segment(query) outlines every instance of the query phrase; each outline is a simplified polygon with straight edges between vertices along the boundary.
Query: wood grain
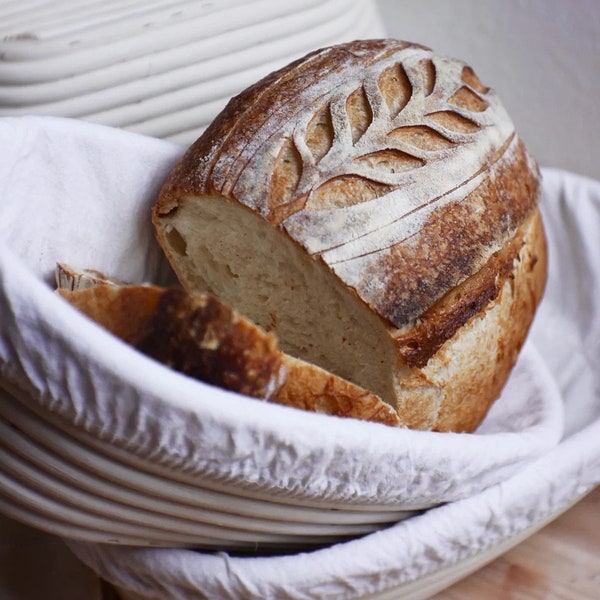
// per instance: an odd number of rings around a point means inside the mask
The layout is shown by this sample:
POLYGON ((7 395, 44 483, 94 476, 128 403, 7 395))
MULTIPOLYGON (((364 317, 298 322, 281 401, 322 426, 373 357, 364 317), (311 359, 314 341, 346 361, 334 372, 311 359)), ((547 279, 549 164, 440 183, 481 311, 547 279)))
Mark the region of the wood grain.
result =
POLYGON ((444 591, 434 596, 434 600, 462 600, 467 599, 488 600, 597 600, 600 596, 600 486, 571 509, 531 537, 482 569, 444 591))

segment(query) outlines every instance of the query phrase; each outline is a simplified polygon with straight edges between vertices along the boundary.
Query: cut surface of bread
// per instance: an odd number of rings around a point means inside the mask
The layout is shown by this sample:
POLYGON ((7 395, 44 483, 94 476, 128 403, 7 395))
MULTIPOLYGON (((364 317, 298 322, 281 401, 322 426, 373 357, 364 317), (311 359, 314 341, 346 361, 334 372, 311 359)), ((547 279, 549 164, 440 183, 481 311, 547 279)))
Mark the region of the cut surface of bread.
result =
POLYGON ((152 211, 157 238, 184 287, 189 291, 213 293, 277 336, 284 352, 320 366, 376 394, 396 410, 403 426, 444 431, 473 431, 500 392, 521 348, 544 288, 546 259, 543 228, 538 211, 539 172, 494 91, 483 85, 469 66, 414 44, 392 40, 366 40, 319 50, 276 72, 236 96, 172 170, 152 211))
POLYGON ((275 336, 264 331, 211 295, 191 295, 178 288, 163 288, 151 285, 119 285, 102 281, 102 276, 92 281, 85 274, 72 284, 74 270, 62 268, 62 288, 57 289, 59 294, 81 312, 138 350, 177 371, 205 382, 252 397, 314 412, 372 421, 396 426, 400 422, 395 412, 375 395, 316 366, 286 355, 279 350, 275 336))

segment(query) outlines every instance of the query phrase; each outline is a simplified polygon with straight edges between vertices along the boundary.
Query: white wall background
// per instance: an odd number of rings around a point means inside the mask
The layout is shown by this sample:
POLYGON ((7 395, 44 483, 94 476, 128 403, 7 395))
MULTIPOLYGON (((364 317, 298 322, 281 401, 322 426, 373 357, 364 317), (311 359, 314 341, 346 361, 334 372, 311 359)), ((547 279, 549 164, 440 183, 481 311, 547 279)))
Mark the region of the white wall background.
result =
POLYGON ((527 145, 541 165, 558 167, 600 179, 600 0, 378 0, 389 36, 425 44, 437 51, 463 60, 471 65, 485 84, 496 89, 527 145))

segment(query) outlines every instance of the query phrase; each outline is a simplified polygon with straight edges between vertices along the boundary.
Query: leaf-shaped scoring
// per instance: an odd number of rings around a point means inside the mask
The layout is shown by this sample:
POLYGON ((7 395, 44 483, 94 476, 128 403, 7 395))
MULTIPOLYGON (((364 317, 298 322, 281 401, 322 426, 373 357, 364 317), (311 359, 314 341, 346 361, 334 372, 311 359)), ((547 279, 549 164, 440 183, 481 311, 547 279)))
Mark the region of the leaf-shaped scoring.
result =
POLYGON ((307 146, 316 162, 318 162, 329 150, 333 144, 334 132, 328 103, 316 111, 313 117, 308 124, 305 138, 307 146))
POLYGON ((404 108, 410 99, 412 92, 412 86, 401 63, 396 62, 382 71, 378 79, 378 87, 387 107, 390 118, 395 118, 404 108))
POLYGON ((390 137, 400 140, 404 143, 423 150, 432 151, 436 151, 445 150, 450 148, 455 144, 439 132, 426 125, 409 125, 393 129, 389 134, 390 137))
MULTIPOLYGON (((312 253, 332 252, 328 260, 337 261, 356 252, 371 252, 402 240, 430 212, 446 200, 449 191, 456 190, 479 172, 481 157, 500 149, 514 133, 512 122, 496 97, 485 88, 470 69, 458 61, 436 56, 424 49, 411 47, 395 53, 357 72, 350 71, 328 94, 320 97, 321 103, 328 100, 331 119, 330 147, 317 163, 305 140, 307 126, 297 121, 292 135, 303 161, 302 173, 295 196, 305 199, 286 215, 284 227, 312 253), (352 182, 352 193, 343 193, 342 181, 352 182), (304 238, 304 231, 319 231, 318 235, 304 238), (403 163, 402 168, 389 167, 394 162, 400 164, 400 156, 403 163), (327 199, 327 193, 337 194, 337 200, 327 199), (387 233, 382 237, 376 233, 383 228, 387 233), (396 102, 392 96, 395 91, 400 95, 396 102), (371 201, 378 203, 375 211, 371 206, 371 201), (357 114, 347 114, 353 108, 357 114), (335 217, 329 213, 338 210, 335 217)), ((314 108, 305 118, 307 124, 315 115, 314 108)))
POLYGON ((475 133, 480 127, 477 123, 452 110, 445 110, 443 111, 438 111, 427 115, 427 120, 436 124, 443 128, 445 130, 454 131, 460 133, 475 133))
POLYGON ((271 188, 271 193, 280 199, 283 205, 292 198, 295 192, 300 179, 302 164, 302 159, 296 147, 291 140, 286 140, 280 150, 272 177, 271 188))
POLYGON ((356 205, 372 199, 380 197, 390 192, 390 186, 360 177, 353 175, 346 175, 330 179, 313 191, 306 203, 305 208, 309 210, 328 210, 356 205))
POLYGON ((475 112, 482 112, 488 107, 488 103, 471 89, 466 86, 463 86, 456 91, 451 97, 448 102, 461 108, 475 112))
POLYGON ((394 149, 383 149, 357 158, 356 161, 377 171, 384 173, 393 174, 412 170, 425 165, 425 160, 404 152, 394 149))
MULTIPOLYGON (((314 196, 304 205, 307 210, 324 210, 332 204, 324 197, 328 178, 352 175, 352 188, 365 187, 361 193, 352 192, 347 204, 355 206, 357 196, 363 203, 381 196, 380 191, 375 182, 394 187, 402 184, 405 176, 415 169, 421 168, 433 160, 438 160, 464 142, 464 135, 476 133, 482 125, 470 117, 471 113, 484 113, 489 105, 469 83, 483 89, 472 71, 453 72, 450 79, 442 68, 440 76, 433 57, 421 54, 417 58, 403 62, 396 60, 367 74, 360 86, 349 89, 353 82, 341 86, 329 102, 315 111, 303 132, 304 149, 302 175, 297 191, 304 196, 314 196)), ((340 195, 339 180, 330 189, 340 195)), ((335 202, 336 206, 343 207, 343 196, 335 202)), ((280 201, 286 201, 288 197, 280 197, 280 201)))
POLYGON ((373 121, 373 115, 371 107, 364 89, 362 86, 349 95, 346 102, 346 110, 350 127, 352 142, 354 145, 361 139, 373 121))

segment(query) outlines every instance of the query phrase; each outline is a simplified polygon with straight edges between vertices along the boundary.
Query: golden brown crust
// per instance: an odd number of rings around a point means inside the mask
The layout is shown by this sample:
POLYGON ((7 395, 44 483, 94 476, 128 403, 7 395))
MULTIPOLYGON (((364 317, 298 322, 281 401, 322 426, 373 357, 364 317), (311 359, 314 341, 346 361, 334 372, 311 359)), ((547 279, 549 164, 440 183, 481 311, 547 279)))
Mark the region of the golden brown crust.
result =
POLYGON ((401 422, 395 410, 384 402, 377 396, 344 379, 334 376, 330 373, 318 367, 284 354, 283 359, 287 375, 282 385, 274 394, 273 401, 289 406, 309 411, 336 416, 353 418, 381 423, 386 425, 399 426, 401 422))
MULTIPOLYGON (((516 361, 529 329, 536 309, 543 294, 546 278, 546 245, 543 226, 539 210, 535 212, 519 231, 503 258, 500 252, 495 258, 503 265, 498 272, 498 295, 464 322, 455 335, 441 345, 424 366, 408 369, 403 373, 398 411, 402 423, 410 428, 443 431, 473 431, 479 424, 501 391, 516 361), (519 251, 510 261, 511 268, 507 275, 501 275, 508 266, 506 261, 515 247, 519 251)), ((485 282, 493 274, 492 265, 486 265, 486 269, 461 287, 463 292, 471 294, 470 286, 479 287, 479 275, 485 282)), ((451 294, 432 311, 434 323, 423 326, 435 328, 436 311, 452 311, 451 294)), ((418 337, 424 335, 420 330, 410 334, 418 337)), ((444 315, 440 323, 449 322, 444 315)), ((460 288, 452 293, 461 294, 460 288)))
POLYGON ((162 294, 162 290, 154 286, 131 286, 119 287, 104 284, 101 277, 95 281, 91 281, 84 275, 88 282, 84 288, 60 288, 56 291, 67 301, 109 331, 126 342, 134 345, 140 337, 146 324, 155 310, 162 294))
POLYGON ((143 353, 182 373, 206 382, 253 397, 266 398, 278 383, 281 367, 281 356, 274 335, 266 333, 238 315, 222 302, 209 295, 193 297, 178 288, 162 288, 144 285, 117 286, 100 285, 91 288, 75 291, 58 290, 60 294, 82 312, 143 353))
POLYGON ((279 377, 281 369, 281 356, 274 336, 263 332, 250 322, 240 317, 229 307, 212 296, 208 295, 192 297, 180 289, 170 288, 163 291, 156 308, 148 320, 135 346, 140 351, 184 374, 221 387, 254 397, 265 398, 269 396, 279 377))
POLYGON ((513 272, 505 282, 501 295, 506 294, 509 299, 503 299, 507 306, 498 322, 501 330, 499 338, 493 340, 494 346, 495 361, 490 364, 483 362, 472 367, 461 382, 461 388, 455 390, 449 389, 447 395, 448 401, 444 403, 439 415, 436 429, 442 431, 472 431, 478 426, 501 391, 516 361, 526 338, 536 310, 544 292, 547 266, 546 242, 540 213, 536 211, 533 216, 527 244, 522 247, 513 272))
MULTIPOLYGON (((402 330, 396 330, 392 333, 401 354, 410 367, 424 367, 428 361, 447 340, 452 338, 456 333, 470 318, 484 310, 488 303, 496 299, 502 288, 507 277, 514 277, 514 266, 519 257, 524 243, 523 232, 529 229, 531 220, 527 220, 519 228, 511 240, 493 255, 480 270, 453 288, 433 306, 420 315, 416 324, 412 327, 402 330)), ((531 218, 540 219, 537 210, 531 218)))

